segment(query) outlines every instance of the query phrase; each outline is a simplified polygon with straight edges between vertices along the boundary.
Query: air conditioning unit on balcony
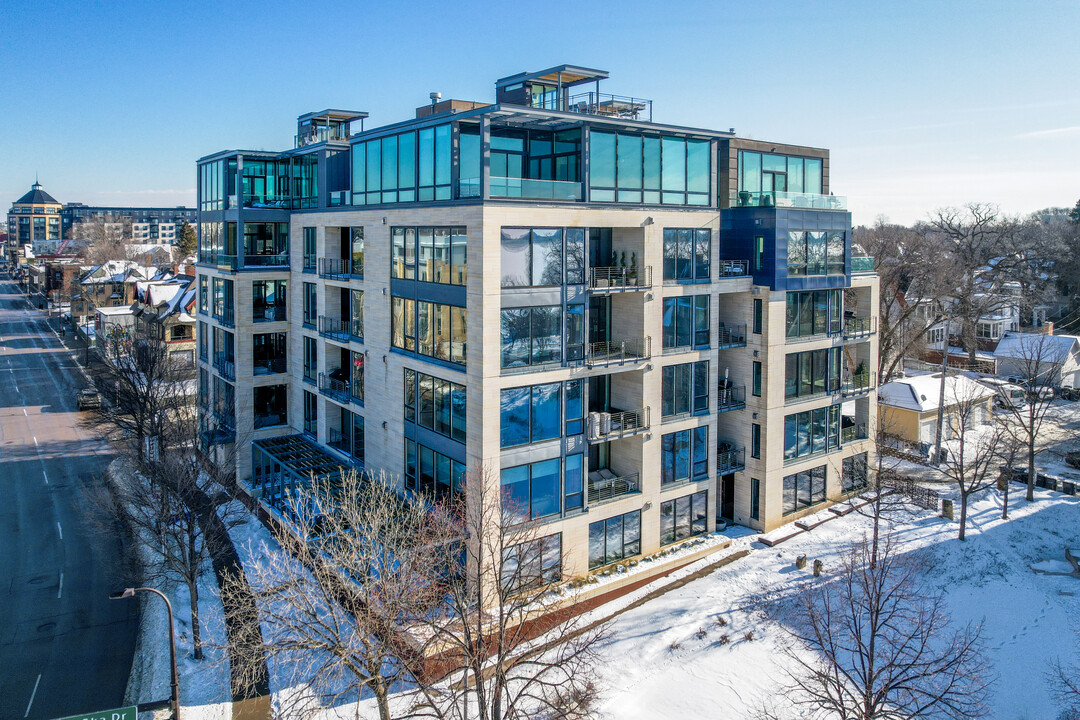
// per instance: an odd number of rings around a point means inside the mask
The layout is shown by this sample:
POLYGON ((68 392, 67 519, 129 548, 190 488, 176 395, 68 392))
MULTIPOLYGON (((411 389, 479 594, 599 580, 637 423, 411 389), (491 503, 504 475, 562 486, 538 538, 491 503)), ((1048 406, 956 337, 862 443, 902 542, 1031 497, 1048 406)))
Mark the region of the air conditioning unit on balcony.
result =
POLYGON ((594 412, 589 412, 587 419, 587 435, 589 439, 593 440, 600 437, 600 413, 594 412))
POLYGON ((611 414, 607 412, 599 413, 600 417, 600 431, 602 435, 607 435, 611 433, 612 425, 612 419, 611 414))

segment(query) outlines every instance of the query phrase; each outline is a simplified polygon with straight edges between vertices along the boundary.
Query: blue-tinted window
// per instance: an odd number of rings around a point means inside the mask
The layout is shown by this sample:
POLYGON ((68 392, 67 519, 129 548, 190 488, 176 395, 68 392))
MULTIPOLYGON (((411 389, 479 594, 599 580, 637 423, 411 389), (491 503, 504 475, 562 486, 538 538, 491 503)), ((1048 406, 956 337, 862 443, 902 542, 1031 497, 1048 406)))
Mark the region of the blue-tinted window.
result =
POLYGON ((508 447, 557 438, 561 436, 561 426, 562 420, 560 394, 561 383, 552 383, 538 386, 503 389, 501 393, 500 425, 501 429, 501 447, 508 447))
POLYGON ((559 458, 503 469, 501 475, 503 508, 514 513, 523 519, 534 519, 561 513, 562 489, 560 468, 561 462, 559 458))
POLYGON ((582 508, 584 500, 584 454, 575 454, 566 456, 565 461, 564 487, 565 499, 566 510, 582 508))
POLYGON ((690 282, 705 282, 710 278, 711 229, 687 229, 665 228, 663 238, 663 268, 665 281, 690 282))
POLYGON ((661 483, 668 484, 692 479, 699 480, 708 478, 708 426, 680 431, 663 435, 661 439, 661 483))
POLYGON ((560 383, 546 384, 532 387, 532 403, 531 434, 533 442, 560 437, 560 383))
POLYGON ((547 306, 543 307, 507 309, 501 312, 501 327, 502 367, 509 368, 560 362, 562 358, 562 315, 560 306, 547 306))

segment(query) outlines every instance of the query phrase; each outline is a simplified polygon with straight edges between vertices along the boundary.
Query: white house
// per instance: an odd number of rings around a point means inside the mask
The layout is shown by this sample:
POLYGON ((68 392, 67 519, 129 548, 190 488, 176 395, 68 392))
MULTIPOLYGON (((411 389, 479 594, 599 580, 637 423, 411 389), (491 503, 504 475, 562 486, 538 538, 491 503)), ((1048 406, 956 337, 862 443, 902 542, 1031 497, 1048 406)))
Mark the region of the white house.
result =
POLYGON ((1005 377, 1013 376, 1027 380, 1037 372, 1042 376, 1038 381, 1038 385, 1071 388, 1080 387, 1080 337, 1069 335, 1056 335, 1037 333, 1006 332, 994 351, 997 362, 998 374, 1005 377))

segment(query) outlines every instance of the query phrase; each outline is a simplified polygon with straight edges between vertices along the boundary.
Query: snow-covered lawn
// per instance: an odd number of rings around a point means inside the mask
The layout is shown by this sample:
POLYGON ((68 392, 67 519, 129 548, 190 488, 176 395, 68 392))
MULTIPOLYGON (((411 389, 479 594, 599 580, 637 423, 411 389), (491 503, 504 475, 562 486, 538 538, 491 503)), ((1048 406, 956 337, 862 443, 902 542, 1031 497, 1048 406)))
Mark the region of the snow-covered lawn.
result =
MULTIPOLYGON (((746 538, 735 542, 752 547, 750 555, 616 618, 601 670, 606 697, 602 706, 605 717, 622 720, 638 718, 751 718, 763 699, 776 692, 783 677, 777 645, 783 630, 766 622, 759 611, 762 594, 789 589, 795 582, 812 582, 810 566, 798 571, 793 564, 797 555, 824 560, 826 573, 838 567, 838 555, 868 530, 870 520, 852 512, 772 549, 746 538)), ((957 525, 928 511, 899 515, 894 527, 900 552, 918 552, 925 560, 927 584, 944 592, 954 624, 983 621, 987 656, 998 677, 992 701, 993 717, 1002 720, 1054 718, 1058 711, 1047 687, 1045 674, 1051 661, 1078 652, 1076 617, 1080 609, 1080 579, 1035 573, 1032 568, 1059 570, 1065 547, 1080 547, 1080 499, 1037 490, 1035 503, 1026 503, 1015 493, 1010 499, 1010 520, 1000 520, 1000 495, 986 490, 973 501, 966 543, 956 540, 957 525)))

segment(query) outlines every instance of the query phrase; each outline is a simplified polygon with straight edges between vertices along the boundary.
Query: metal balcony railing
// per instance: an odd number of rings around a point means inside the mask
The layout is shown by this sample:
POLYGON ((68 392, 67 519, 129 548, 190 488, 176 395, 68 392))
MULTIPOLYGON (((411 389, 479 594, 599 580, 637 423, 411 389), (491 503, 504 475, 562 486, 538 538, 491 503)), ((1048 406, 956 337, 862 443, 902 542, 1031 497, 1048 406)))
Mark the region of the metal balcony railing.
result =
POLYGON ((644 266, 640 268, 632 267, 595 267, 590 269, 590 289, 597 292, 643 291, 651 288, 652 282, 652 266, 644 266))
POLYGON ((331 377, 325 373, 320 373, 318 377, 318 387, 321 393, 335 399, 345 403, 349 403, 351 396, 349 382, 336 379, 331 377))
POLYGON ((588 438, 590 442, 601 440, 608 440, 638 434, 649 430, 649 421, 650 409, 647 407, 636 410, 628 411, 617 411, 609 413, 590 413, 588 419, 588 438))
POLYGON ((225 352, 219 352, 215 354, 214 362, 214 366, 220 376, 229 380, 235 380, 235 361, 231 358, 227 358, 225 352))
POLYGON ((590 342, 588 346, 587 362, 590 366, 641 361, 651 357, 651 336, 628 340, 590 342))
POLYGON ((253 321, 257 322, 282 321, 286 320, 286 306, 282 305, 265 305, 263 306, 257 306, 253 308, 253 321))
POLYGON ((722 386, 718 388, 717 404, 719 413, 742 409, 746 406, 745 385, 730 385, 726 387, 722 386))
POLYGON ((341 342, 347 343, 350 339, 350 323, 344 320, 322 316, 318 316, 318 331, 320 336, 326 337, 341 342))
POLYGON ((727 441, 721 441, 717 450, 717 475, 722 475, 740 471, 745 469, 745 448, 738 447, 727 441))
POLYGON ((812 193, 778 192, 772 191, 764 192, 739 191, 731 194, 731 207, 783 207, 836 210, 845 210, 847 206, 847 197, 841 196, 816 194, 812 193))
POLYGON ((648 99, 594 92, 587 92, 569 96, 568 100, 567 109, 571 112, 620 118, 625 118, 650 122, 652 118, 652 101, 648 99))
POLYGON ((872 374, 868 372, 855 374, 846 379, 842 383, 842 393, 847 396, 862 394, 867 393, 874 388, 874 378, 872 374))
POLYGON ((718 330, 718 349, 745 347, 747 343, 746 328, 746 324, 732 325, 728 325, 724 323, 720 323, 718 330))
POLYGON ((845 443, 868 438, 868 432, 867 425, 864 421, 863 423, 856 423, 848 425, 842 425, 841 432, 841 442, 845 443))
POLYGON ((318 277, 336 280, 349 280, 351 272, 351 259, 337 258, 318 258, 318 277))
POLYGON ((257 375, 274 374, 278 374, 287 372, 287 361, 285 357, 273 357, 275 358, 258 359, 253 362, 253 374, 257 375))
POLYGON ((640 477, 638 473, 622 476, 615 476, 609 469, 589 473, 588 490, 588 501, 590 505, 606 502, 621 497, 641 492, 640 477))
POLYGON ((843 323, 843 334, 844 338, 852 338, 869 336, 876 332, 876 317, 845 317, 843 323))
POLYGON ((749 260, 721 260, 717 263, 718 269, 719 278, 741 277, 749 275, 749 260))

